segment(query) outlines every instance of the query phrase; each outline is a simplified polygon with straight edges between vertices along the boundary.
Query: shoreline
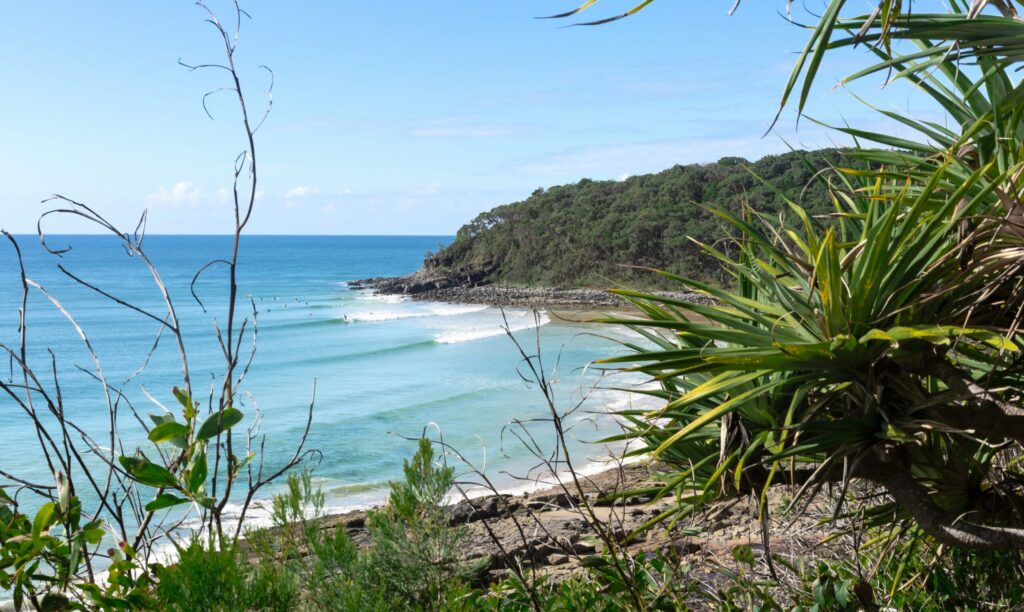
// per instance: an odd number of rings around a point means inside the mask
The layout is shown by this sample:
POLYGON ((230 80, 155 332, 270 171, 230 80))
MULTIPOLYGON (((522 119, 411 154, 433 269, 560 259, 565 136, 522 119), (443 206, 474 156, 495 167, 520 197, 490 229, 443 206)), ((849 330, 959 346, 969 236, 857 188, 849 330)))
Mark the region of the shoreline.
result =
MULTIPOLYGON (((461 562, 479 564, 484 568, 479 582, 482 587, 513 575, 512 567, 557 581, 588 571, 586 558, 603 555, 605 545, 591 524, 596 519, 604 525, 602 531, 621 545, 623 552, 632 556, 660 552, 677 555, 693 566, 694 574, 712 581, 720 577, 715 568, 734 563, 733 551, 736 546, 747 546, 762 553, 765 549, 758 499, 747 495, 712 503, 684 519, 658 523, 637 534, 636 530, 677 505, 674 496, 653 497, 650 489, 663 483, 671 468, 645 457, 622 463, 610 461, 607 468, 589 474, 584 466, 576 471, 582 490, 578 491, 567 473, 560 474, 562 484, 541 485, 531 492, 466 495, 449 505, 449 524, 468 530, 458 558, 461 562)), ((771 513, 770 550, 796 558, 834 555, 836 551, 818 548, 831 532, 821 524, 833 511, 829 501, 818 501, 797 516, 771 513)), ((357 546, 367 546, 371 540, 366 527, 366 510, 323 516, 320 529, 343 528, 357 546)), ((779 508, 786 504, 792 488, 782 483, 769 488, 766 501, 770 507, 779 508)))
MULTIPOLYGON (((626 309, 630 307, 628 300, 602 289, 581 287, 575 288, 553 287, 521 287, 496 284, 468 283, 453 283, 447 278, 425 280, 420 272, 402 277, 377 277, 347 282, 348 288, 369 290, 382 295, 402 295, 418 301, 424 301, 520 307, 568 307, 576 309, 626 309)), ((689 292, 651 291, 651 294, 705 304, 713 303, 713 298, 704 294, 689 292)))
MULTIPOLYGON (((486 581, 495 581, 507 576, 512 563, 526 564, 546 573, 563 575, 582 570, 581 559, 602 553, 601 540, 583 518, 581 505, 587 501, 597 517, 619 533, 627 533, 675 503, 671 498, 652 502, 651 498, 639 495, 610 499, 621 493, 655 484, 656 469, 647 457, 623 461, 611 459, 606 462, 591 462, 574 470, 582 491, 576 489, 572 475, 568 470, 538 479, 524 491, 522 487, 500 489, 496 492, 483 488, 456 491, 448 506, 450 526, 464 526, 468 531, 459 557, 463 562, 484 563, 486 581)), ((321 529, 344 528, 356 545, 365 546, 371 540, 365 524, 368 511, 383 507, 386 502, 370 508, 326 515, 320 519, 321 529)))

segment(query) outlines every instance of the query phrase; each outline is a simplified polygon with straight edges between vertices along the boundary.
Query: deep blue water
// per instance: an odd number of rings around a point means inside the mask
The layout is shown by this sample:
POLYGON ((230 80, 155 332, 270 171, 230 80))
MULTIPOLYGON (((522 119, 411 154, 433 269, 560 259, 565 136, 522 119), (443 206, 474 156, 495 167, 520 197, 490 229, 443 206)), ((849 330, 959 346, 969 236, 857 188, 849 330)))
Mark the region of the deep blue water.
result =
MULTIPOLYGON (((313 429, 307 444, 324 454, 315 473, 334 510, 378 502, 386 493, 386 481, 400 476, 402 460, 415 449, 410 440, 428 427, 479 464, 504 488, 524 484, 512 475, 525 475, 535 461, 516 439, 501 432, 512 419, 544 418, 547 409, 538 390, 520 380, 518 352, 501 330, 502 316, 497 308, 472 305, 421 303, 348 289, 346 280, 408 273, 418 268, 425 252, 449 241, 451 237, 286 237, 256 236, 243 238, 240 263, 241 313, 251 316, 250 296, 258 315, 257 353, 243 388, 244 427, 252 425, 259 408, 268 468, 289 458, 303 428, 314 379, 317 386, 313 429)), ((182 369, 172 342, 165 336, 143 372, 124 384, 145 362, 161 324, 74 283, 57 269, 58 264, 111 294, 163 316, 165 311, 150 275, 136 258, 129 258, 113 238, 93 236, 50 237, 50 245, 73 247, 61 259, 43 251, 35 236, 19 236, 28 274, 63 304, 84 331, 100 359, 106 380, 119 387, 140 415, 176 408, 170 389, 182 383, 182 369)), ((195 286, 206 311, 192 298, 189 282, 206 261, 229 256, 230 238, 206 236, 150 236, 143 243, 170 292, 183 322, 195 395, 205 397, 222 364, 214 327, 226 325, 226 267, 211 267, 195 286)), ((31 291, 28 312, 28 336, 32 363, 41 378, 51 379, 47 347, 54 351, 67 416, 99 441, 109 434, 109 416, 102 386, 77 367, 96 372, 82 340, 67 320, 38 290, 31 291)), ((559 364, 555 376, 561 406, 567 407, 596 383, 589 362, 621 350, 613 340, 597 337, 592 326, 564 323, 542 312, 541 340, 548 370, 559 364)), ((8 396, 0 399, 0 469, 32 481, 52 483, 27 417, 8 396)), ((0 343, 17 346, 20 285, 12 249, 5 242, 0 248, 0 343)), ((126 452, 150 448, 124 400, 118 417, 126 452)), ((534 348, 533 312, 507 308, 506 315, 518 338, 534 348)), ((592 425, 587 418, 574 433, 581 440, 595 440, 615 429, 612 420, 601 417, 592 425)), ((625 398, 609 391, 597 391, 585 406, 596 413, 625 398)), ((599 457, 602 447, 578 445, 577 460, 599 457)), ((540 423, 533 428, 542 444, 550 441, 550 428, 540 423)))

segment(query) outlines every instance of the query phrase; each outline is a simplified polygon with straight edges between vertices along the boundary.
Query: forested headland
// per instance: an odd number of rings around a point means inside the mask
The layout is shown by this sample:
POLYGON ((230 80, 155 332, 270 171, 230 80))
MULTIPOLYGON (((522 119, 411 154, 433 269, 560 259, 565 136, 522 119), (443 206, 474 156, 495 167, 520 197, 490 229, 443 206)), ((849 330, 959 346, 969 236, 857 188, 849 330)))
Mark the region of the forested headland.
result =
POLYGON ((633 176, 621 181, 583 179, 576 183, 535 190, 529 198, 484 212, 460 229, 451 245, 427 256, 424 268, 430 272, 483 282, 546 287, 589 286, 606 287, 617 282, 634 286, 654 286, 660 282, 656 275, 624 266, 637 266, 661 269, 701 280, 724 282, 721 263, 705 253, 695 241, 708 244, 723 243, 731 230, 711 211, 712 207, 738 213, 745 204, 762 213, 787 217, 785 198, 801 204, 812 216, 826 215, 834 210, 824 181, 818 178, 821 170, 842 162, 847 166, 854 162, 835 149, 769 155, 751 163, 740 157, 725 157, 714 163, 678 165, 658 173, 633 176))

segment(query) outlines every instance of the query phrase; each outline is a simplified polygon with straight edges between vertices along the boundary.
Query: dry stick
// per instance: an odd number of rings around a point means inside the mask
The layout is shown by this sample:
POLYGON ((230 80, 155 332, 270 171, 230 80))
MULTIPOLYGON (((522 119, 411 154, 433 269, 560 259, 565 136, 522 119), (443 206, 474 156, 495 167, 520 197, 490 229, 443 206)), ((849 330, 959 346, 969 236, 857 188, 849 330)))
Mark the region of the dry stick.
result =
POLYGON ((259 489, 280 477, 286 472, 300 463, 312 453, 318 452, 313 450, 302 452, 310 432, 316 397, 316 381, 314 378, 312 396, 309 406, 307 420, 300 441, 292 458, 281 468, 265 479, 259 478, 255 484, 250 486, 243 504, 233 537, 238 538, 246 512, 253 498, 259 489))
POLYGON ((191 396, 191 380, 186 351, 176 310, 169 292, 158 271, 141 247, 141 237, 137 243, 133 243, 126 234, 122 233, 108 221, 85 204, 62 195, 57 194, 44 201, 59 200, 71 206, 67 209, 54 209, 43 213, 37 223, 37 230, 42 246, 51 253, 61 256, 71 248, 53 249, 48 246, 42 227, 43 219, 52 214, 67 214, 81 217, 106 229, 117 236, 130 256, 138 256, 152 277, 166 307, 169 327, 173 332, 178 345, 178 353, 182 363, 183 382, 187 391, 191 396))
MULTIPOLYGON (((20 246, 11 234, 4 230, 0 230, 12 245, 15 251, 19 269, 19 274, 22 287, 19 315, 19 348, 20 362, 23 364, 27 363, 27 302, 29 287, 20 246)), ((51 474, 55 472, 52 460, 44 443, 41 429, 38 421, 35 417, 35 411, 32 401, 32 396, 28 388, 28 374, 23 366, 22 372, 26 387, 25 399, 27 404, 26 408, 30 413, 36 425, 35 430, 38 440, 51 474)))
MULTIPOLYGON (((28 284, 41 292, 51 303, 70 323, 81 338, 90 356, 96 374, 101 382, 110 420, 110 446, 112 454, 116 448, 118 439, 117 430, 117 416, 103 369, 99 358, 85 332, 66 308, 40 285, 29 279, 28 284)), ((114 471, 111 469, 107 471, 102 498, 108 495, 113 481, 114 471)))
MULTIPOLYGON (((51 367, 56 403, 56 415, 62 436, 65 455, 63 463, 66 467, 66 477, 69 498, 76 496, 76 490, 71 472, 71 448, 72 444, 64 412, 62 391, 59 380, 55 354, 49 347, 47 350, 51 358, 51 367)), ((64 527, 66 541, 70 551, 74 534, 71 524, 71 519, 70 515, 65 518, 64 527)), ((91 557, 84 555, 84 562, 90 582, 95 582, 91 557)), ((99 508, 93 517, 93 521, 99 513, 99 508)), ((66 580, 70 581, 72 577, 68 576, 66 580)), ((70 585, 65 584, 65 589, 70 585)))
MULTIPOLYGON (((84 332, 56 299, 26 277, 19 247, 10 234, 3 232, 15 247, 21 272, 23 293, 19 329, 22 343, 18 352, 2 347, 14 362, 20 363, 25 384, 20 386, 0 382, 0 389, 12 397, 32 419, 44 455, 52 470, 52 457, 56 457, 68 473, 69 487, 75 486, 70 469, 73 456, 100 497, 97 514, 104 508, 109 511, 127 541, 123 506, 128 505, 137 519, 136 550, 145 541, 149 547, 161 536, 149 537, 154 512, 143 511, 142 500, 133 480, 115 464, 113 454, 119 449, 124 453, 118 433, 117 411, 123 398, 136 419, 145 426, 134 407, 121 390, 107 383, 99 359, 84 332), (84 341, 94 363, 95 372, 85 372, 101 383, 107 403, 111 426, 110 456, 74 423, 65 419, 55 357, 50 353, 57 401, 52 401, 27 364, 26 319, 27 293, 30 286, 36 287, 70 321, 84 341), (33 394, 41 394, 58 420, 62 435, 63 453, 35 413, 33 394), (107 467, 106 484, 97 483, 70 434, 72 430, 80 434, 88 452, 94 453, 107 467), (17 396, 23 390, 25 399, 17 396)), ((226 357, 227 369, 218 406, 218 419, 234 400, 235 390, 240 386, 251 366, 256 350, 256 309, 253 300, 253 348, 236 382, 234 378, 248 321, 243 321, 235 337, 235 319, 237 304, 237 267, 240 236, 252 213, 256 196, 256 167, 254 134, 269 114, 272 104, 273 72, 271 78, 266 112, 255 128, 251 128, 247 108, 233 60, 242 16, 246 15, 235 1, 237 23, 233 42, 211 11, 200 2, 224 40, 228 66, 208 64, 189 68, 217 67, 227 70, 231 75, 242 113, 249 148, 236 161, 234 181, 235 227, 231 261, 219 260, 230 265, 230 297, 226 341, 217 334, 226 357), (250 188, 243 215, 238 182, 247 161, 250 173, 250 188)), ((67 208, 57 208, 43 213, 36 224, 41 246, 51 253, 62 257, 71 247, 52 249, 43 230, 43 221, 52 214, 77 216, 97 225, 115 235, 129 256, 137 256, 143 261, 162 297, 167 310, 166 316, 161 317, 118 297, 79 277, 62 265, 57 266, 61 272, 77 283, 120 305, 158 321, 161 325, 154 342, 141 367, 126 379, 125 384, 145 369, 158 346, 164 330, 170 330, 177 343, 186 393, 192 397, 191 377, 178 316, 166 285, 142 248, 147 217, 145 212, 141 215, 133 236, 123 233, 86 204, 58 194, 49 199, 67 203, 67 208)), ((263 478, 261 452, 259 476, 247 495, 246 507, 259 489, 308 457, 312 451, 303 451, 310 428, 313 408, 312 403, 305 431, 291 462, 267 478, 263 478)), ((233 438, 229 430, 225 447, 229 460, 226 486, 220 502, 211 514, 211 527, 214 520, 222 539, 221 514, 231 492, 231 486, 236 477, 232 448, 233 438)), ((161 450, 162 457, 172 470, 185 458, 183 453, 168 463, 161 450)), ((206 311, 194 290, 196 278, 216 260, 202 268, 192 280, 192 294, 206 311)), ((46 497, 53 488, 45 486, 29 487, 46 497)), ((212 485, 216 491, 219 470, 215 467, 212 485)), ((218 465, 221 447, 219 434, 216 449, 218 465)), ((87 553, 86 565, 91 573, 91 555, 87 553)), ((165 489, 161 486, 155 493, 158 497, 165 489)))
POLYGON ((230 265, 229 261, 222 259, 215 259, 204 264, 195 274, 190 284, 190 291, 193 297, 204 313, 206 313, 206 309, 205 305, 199 297, 195 288, 196 283, 204 271, 215 265, 223 264, 226 265, 230 265))
POLYGON ((32 421, 40 440, 40 446, 48 460, 48 464, 52 466, 50 459, 50 450, 60 459, 60 451, 58 445, 40 419, 34 408, 26 402, 17 391, 23 390, 28 394, 33 391, 42 395, 49 405, 49 398, 43 390, 34 372, 15 355, 14 351, 0 343, 0 350, 7 352, 11 361, 18 364, 23 370, 26 377, 38 386, 34 387, 27 384, 23 385, 14 385, 0 381, 0 389, 10 396, 29 417, 32 421))
POLYGON ((583 504, 584 511, 583 516, 589 516, 599 537, 605 545, 605 549, 611 557, 616 572, 626 585, 634 605, 639 609, 643 608, 642 599, 633 584, 633 576, 624 566, 620 555, 622 551, 614 537, 604 527, 586 496, 570 457, 561 417, 557 409, 546 374, 542 366, 539 315, 534 310, 534 316, 537 323, 535 330, 538 366, 534 366, 534 362, 516 339, 512 333, 503 309, 502 311, 506 333, 527 365, 544 396, 555 426, 558 443, 565 451, 566 456, 565 461, 575 488, 583 504))
MULTIPOLYGON (((146 215, 144 211, 136 230, 136 239, 134 243, 127 234, 122 233, 108 221, 87 205, 62 195, 58 194, 50 198, 70 204, 71 208, 63 209, 53 209, 42 214, 37 224, 37 231, 42 245, 48 252, 61 256, 71 250, 69 246, 63 249, 53 249, 47 244, 46 235, 42 228, 43 219, 52 214, 68 214, 81 217, 106 229, 117 236, 129 256, 138 256, 148 270, 161 294, 167 310, 167 317, 162 319, 113 296, 82 280, 63 267, 59 266, 62 272, 74 281, 98 292, 119 304, 145 314, 159 321, 171 330, 177 342, 179 356, 181 360, 184 383, 187 391, 191 396, 191 384, 187 356, 177 314, 168 290, 157 270, 141 247, 144 236, 139 233, 144 227, 146 215)), ((139 522, 139 527, 133 544, 136 549, 143 539, 151 521, 153 513, 149 512, 139 522)), ((111 453, 117 445, 114 439, 119 440, 116 433, 117 429, 116 408, 111 408, 111 453)), ((109 492, 110 479, 115 468, 111 462, 111 469, 108 473, 108 482, 103 497, 109 492)), ((137 517, 141 515, 136 508, 141 502, 129 500, 137 517)), ((158 497, 165 490, 162 486, 157 492, 158 497)), ((105 384, 104 390, 109 402, 109 393, 105 384)), ((99 361, 93 352, 94 363, 99 361)), ((179 455, 177 462, 182 459, 184 455, 179 455)))
MULTIPOLYGON (((254 131, 251 127, 246 102, 234 61, 234 56, 243 13, 238 2, 234 2, 236 13, 236 27, 233 41, 213 12, 200 0, 196 4, 210 15, 208 20, 222 37, 227 65, 211 64, 195 66, 186 66, 193 70, 203 67, 215 67, 227 70, 233 83, 233 88, 224 90, 233 90, 237 97, 247 140, 248 149, 236 160, 233 185, 233 204, 235 223, 231 257, 229 261, 229 297, 225 347, 227 367, 218 405, 218 419, 223 418, 223 413, 234 401, 234 371, 237 365, 237 356, 234 350, 234 329, 237 294, 237 270, 240 236, 251 215, 256 197, 257 175, 257 166, 254 131), (250 181, 248 201, 243 218, 239 191, 239 177, 248 160, 250 181)), ((233 436, 230 430, 223 434, 218 434, 215 447, 213 491, 216 491, 217 477, 219 470, 221 451, 221 435, 226 439, 225 452, 228 458, 228 471, 221 499, 211 516, 211 527, 215 525, 219 537, 223 540, 223 528, 220 516, 229 499, 234 479, 231 475, 233 451, 233 436)))
MULTIPOLYGON (((254 301, 250 295, 250 301, 252 309, 253 324, 252 325, 252 346, 245 365, 235 382, 236 388, 240 388, 249 372, 253 363, 257 351, 258 335, 258 312, 254 301)), ((239 341, 241 341, 242 334, 240 332, 239 337, 239 341)))
MULTIPOLYGON (((475 474, 485 482, 485 489, 490 491, 504 503, 525 550, 529 547, 530 541, 522 525, 505 498, 486 474, 479 469, 460 452, 441 438, 437 442, 448 452, 453 454, 475 474)), ((528 582, 520 565, 512 556, 503 543, 486 520, 482 520, 485 530, 492 541, 505 559, 509 561, 510 569, 525 586, 528 582)), ((533 587, 536 569, 531 567, 531 578, 529 582, 531 587, 528 591, 534 609, 538 611, 543 609, 533 587)), ((458 481, 456 487, 463 498, 473 507, 474 511, 479 510, 458 481)), ((540 523, 528 508, 528 513, 536 522, 540 523)), ((475 485, 479 483, 469 483, 475 485)))
MULTIPOLYGON (((109 490, 105 490, 96 482, 90 469, 85 463, 78 449, 71 441, 68 428, 78 429, 76 425, 64 418, 59 396, 55 407, 31 369, 20 362, 25 376, 40 386, 34 387, 26 386, 27 392, 36 391, 42 395, 50 409, 58 419, 61 430, 66 456, 61 460, 73 494, 73 473, 71 469, 71 456, 75 458, 93 489, 99 497, 99 505, 93 520, 98 516, 99 509, 105 507, 109 510, 114 511, 108 502, 109 490)), ((20 483, 45 498, 52 500, 54 487, 30 483, 5 472, 0 472, 5 478, 20 483)), ((60 457, 56 444, 46 427, 37 419, 33 410, 30 414, 39 435, 45 438, 54 448, 55 453, 60 457)), ((0 386, 21 406, 28 411, 18 396, 11 391, 6 384, 0 382, 0 386)), ((93 574, 91 558, 86 554, 85 565, 91 580, 93 574)), ((54 378, 58 396, 60 392, 56 374, 56 366, 54 361, 54 378)), ((1 345, 2 349, 12 353, 10 349, 1 345)), ((71 530, 67 528, 66 532, 70 538, 71 530)), ((12 360, 17 360, 12 354, 12 360)))
MULTIPOLYGON (((71 443, 70 450, 89 481, 93 489, 99 497, 100 506, 107 506, 108 510, 113 510, 107 502, 107 498, 101 486, 96 482, 90 469, 85 463, 77 447, 71 443)), ((84 432, 73 422, 68 420, 63 420, 62 426, 72 429, 85 436, 84 432)), ((35 390, 43 395, 49 405, 51 403, 45 391, 40 388, 35 390)), ((43 434, 50 440, 50 435, 44 426, 43 434)), ((90 450, 98 448, 95 444, 92 444, 90 450)), ((34 378, 35 375, 29 369, 29 374, 34 378)), ((71 472, 71 467, 69 463, 68 467, 69 475, 71 472)), ((99 509, 93 518, 94 520, 98 515, 99 509)), ((1 382, 0 389, 4 386, 1 382)), ((48 494, 43 497, 50 497, 48 494)), ((46 487, 52 489, 55 487, 46 487)), ((15 397, 16 402, 19 400, 15 397)))
POLYGON ((52 495, 51 491, 55 490, 57 488, 52 485, 44 485, 30 482, 17 477, 3 470, 0 470, 0 475, 6 479, 19 484, 24 488, 28 489, 41 496, 46 497, 51 497, 52 495))
POLYGON ((65 268, 62 264, 58 264, 58 269, 73 280, 116 303, 137 312, 154 320, 166 327, 170 327, 167 322, 166 318, 161 318, 147 311, 109 293, 98 287, 78 277, 65 268))
MULTIPOLYGON (((484 481, 484 487, 504 503, 525 550, 528 550, 537 539, 527 537, 522 525, 503 496, 482 470, 477 468, 456 449, 445 443, 442 436, 438 442, 459 459, 484 481)), ((502 429, 502 440, 506 431, 511 430, 512 434, 536 457, 545 465, 551 474, 557 474, 558 468, 551 458, 545 457, 542 448, 526 427, 527 422, 548 422, 550 419, 533 419, 526 421, 516 419, 512 423, 523 431, 528 440, 514 428, 507 426, 502 429)), ((533 605, 539 608, 540 604, 535 591, 536 567, 531 567, 530 573, 531 577, 528 581, 518 563, 512 563, 510 568, 520 580, 522 584, 529 586, 528 591, 533 605)), ((489 537, 499 550, 502 556, 509 560, 516 561, 486 520, 481 521, 489 537)), ((534 523, 534 529, 542 533, 549 541, 558 542, 557 538, 550 532, 545 524, 531 509, 527 508, 526 513, 534 523)), ((462 487, 463 484, 480 485, 469 481, 456 483, 459 491, 465 501, 477 512, 478 508, 462 487)), ((533 478, 522 477, 506 472, 502 472, 518 480, 529 480, 539 485, 541 476, 533 478)), ((569 499, 573 496, 563 485, 562 490, 569 499)), ((584 399, 568 412, 575 412, 583 403, 584 399)), ((579 557, 574 550, 566 549, 571 555, 579 557)), ((521 377, 526 381, 531 381, 520 373, 521 377)), ((529 471, 542 468, 537 466, 529 471)))

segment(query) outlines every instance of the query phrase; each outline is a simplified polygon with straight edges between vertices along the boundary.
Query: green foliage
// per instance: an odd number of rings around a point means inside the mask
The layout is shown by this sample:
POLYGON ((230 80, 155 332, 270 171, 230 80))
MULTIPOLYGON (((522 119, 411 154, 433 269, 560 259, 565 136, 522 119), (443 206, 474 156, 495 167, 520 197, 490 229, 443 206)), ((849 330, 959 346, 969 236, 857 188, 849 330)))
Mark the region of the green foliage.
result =
MULTIPOLYGON (((921 549, 913 542, 905 541, 882 553, 863 552, 843 560, 814 560, 773 555, 779 580, 772 579, 762 561, 747 545, 735 546, 729 559, 708 559, 695 563, 667 553, 642 554, 630 560, 645 610, 711 609, 737 611, 748 610, 814 612, 884 609, 935 611, 957 609, 977 609, 983 601, 986 609, 1013 609, 1024 595, 1021 585, 1021 557, 981 551, 953 551, 936 548, 921 549)), ((467 599, 473 609, 496 610, 531 610, 537 602, 542 610, 616 610, 635 609, 618 573, 609 570, 610 560, 604 557, 588 558, 587 571, 556 582, 542 578, 537 585, 528 585, 513 577, 467 599)))
MULTIPOLYGON (((220 508, 216 500, 206 494, 206 485, 210 472, 207 460, 207 448, 211 440, 215 441, 243 420, 243 412, 232 407, 214 411, 200 424, 198 406, 184 390, 174 386, 172 393, 182 407, 182 421, 178 421, 173 413, 149 415, 155 426, 148 433, 149 441, 158 446, 167 445, 176 450, 170 455, 161 454, 163 462, 154 462, 140 449, 132 456, 119 456, 118 461, 129 478, 138 484, 158 488, 158 492, 144 507, 148 514, 193 502, 219 516, 220 508)), ((225 476, 232 483, 252 458, 251 454, 243 460, 232 455, 228 458, 225 476)), ((215 523, 220 533, 219 518, 215 523)))
MULTIPOLYGON (((609 17, 602 18, 597 20, 578 23, 577 25, 599 25, 616 21, 637 13, 644 8, 653 3, 654 0, 641 0, 626 12, 609 17)), ((549 16, 543 18, 550 19, 557 19, 571 17, 580 13, 596 4, 598 0, 587 0, 572 10, 558 14, 549 16)))
POLYGON ((427 259, 427 265, 452 270, 490 270, 490 279, 506 283, 554 286, 579 285, 607 286, 609 282, 621 282, 636 286, 669 286, 668 282, 646 273, 622 268, 622 264, 657 268, 715 282, 727 282, 717 261, 693 241, 717 243, 730 234, 729 228, 706 207, 715 206, 738 214, 744 202, 754 209, 774 216, 785 210, 785 199, 807 202, 810 215, 832 212, 825 184, 814 180, 815 173, 838 163, 842 157, 840 150, 820 151, 769 156, 751 164, 739 158, 725 158, 714 164, 678 166, 656 174, 635 176, 622 181, 581 181, 575 184, 538 190, 525 201, 501 206, 484 213, 460 229, 453 243, 427 259))
POLYGON ((160 609, 188 611, 199 610, 231 611, 238 610, 291 610, 300 585, 278 565, 258 563, 240 563, 238 545, 220 548, 195 537, 187 545, 177 547, 178 557, 176 564, 156 569, 157 584, 155 593, 160 609))
POLYGON ((674 610, 687 609, 702 602, 707 603, 696 580, 689 576, 691 566, 680 564, 677 559, 661 554, 647 555, 641 554, 627 561, 632 565, 632 584, 626 584, 621 574, 613 569, 613 561, 607 556, 589 557, 585 559, 586 570, 557 581, 545 576, 539 576, 536 581, 528 584, 514 576, 468 598, 472 609, 485 610, 531 610, 539 608, 543 610, 583 610, 612 611, 637 609, 630 591, 640 592, 643 609, 656 610, 674 610))
POLYGON ((444 504, 445 497, 454 484, 454 469, 446 465, 435 465, 431 442, 421 438, 416 454, 404 463, 405 481, 392 483, 388 505, 368 513, 367 524, 372 543, 369 554, 370 570, 388 591, 415 608, 437 609, 460 588, 461 582, 470 577, 472 571, 457 560, 456 555, 465 537, 465 527, 450 526, 448 512, 444 504))
POLYGON ((341 526, 326 527, 322 524, 324 495, 314 486, 310 472, 289 475, 286 492, 274 497, 272 508, 272 529, 250 533, 248 538, 259 564, 278 564, 294 578, 300 586, 296 602, 298 608, 314 610, 356 610, 393 608, 396 604, 394 597, 369 571, 365 552, 358 550, 341 526))
MULTIPOLYGON (((826 222, 812 222, 811 202, 786 201, 794 226, 754 208, 711 210, 734 228, 731 250, 705 244, 705 252, 723 263, 735 289, 721 290, 695 275, 661 275, 717 300, 711 307, 634 291, 621 291, 642 313, 635 319, 610 321, 639 331, 650 343, 629 345, 634 354, 609 362, 626 363, 660 381, 664 408, 650 413, 627 413, 643 449, 678 467, 661 492, 679 496, 678 513, 688 513, 709 500, 751 491, 764 493, 770 484, 794 479, 812 496, 827 481, 880 493, 843 518, 872 534, 869 546, 898 546, 903 551, 936 545, 1010 551, 1024 550, 1024 475, 1020 467, 1024 430, 1019 427, 1024 371, 1021 367, 1024 229, 1019 178, 1024 169, 1024 87, 1012 73, 1019 69, 1024 28, 1007 3, 952 3, 948 13, 901 12, 899 3, 882 2, 885 14, 842 18, 843 0, 833 0, 821 17, 787 87, 787 96, 803 77, 800 105, 826 51, 862 44, 879 59, 847 80, 878 74, 909 81, 930 97, 952 119, 946 126, 890 111, 879 111, 917 133, 916 140, 846 126, 838 130, 887 149, 852 148, 847 154, 863 164, 828 173, 829 189, 820 202, 833 208, 826 222), (982 13, 987 4, 1002 15, 982 13)), ((938 564, 913 578, 896 571, 890 595, 940 574, 938 564)))
POLYGON ((451 467, 435 465, 430 441, 421 439, 417 453, 405 463, 405 482, 393 483, 388 505, 368 513, 369 548, 358 549, 341 526, 325 526, 323 512, 324 497, 308 472, 289 475, 286 491, 273 498, 271 528, 248 532, 246 540, 221 549, 196 539, 180 548, 177 563, 157 571, 158 584, 155 593, 160 606, 176 609, 230 609, 387 610, 456 609, 470 592, 465 584, 472 572, 456 560, 459 545, 464 541, 465 528, 449 526, 444 500, 455 479, 451 467))
POLYGON ((642 610, 667 610, 711 609, 735 611, 754 610, 840 611, 861 609, 861 603, 853 591, 858 583, 843 563, 820 563, 810 569, 802 563, 780 566, 786 578, 780 582, 773 580, 758 568, 754 555, 748 546, 738 546, 732 550, 732 563, 708 560, 699 565, 666 553, 642 554, 627 560, 633 567, 634 584, 627 586, 618 573, 610 569, 611 560, 606 557, 587 558, 587 572, 575 574, 557 582, 542 578, 537 585, 528 585, 513 577, 480 594, 473 602, 474 609, 498 610, 578 610, 618 611, 638 609, 631 598, 626 595, 628 588, 639 588, 642 610))
POLYGON ((132 548, 125 543, 108 553, 111 559, 107 580, 102 586, 80 578, 87 549, 99 546, 105 537, 103 522, 99 520, 84 521, 79 497, 71 495, 64 477, 58 476, 57 499, 43 504, 32 517, 22 513, 16 501, 0 486, 0 573, 0 590, 11 592, 16 609, 21 609, 27 605, 44 610, 145 607, 151 600, 148 593, 152 583, 148 576, 139 571, 132 548))

